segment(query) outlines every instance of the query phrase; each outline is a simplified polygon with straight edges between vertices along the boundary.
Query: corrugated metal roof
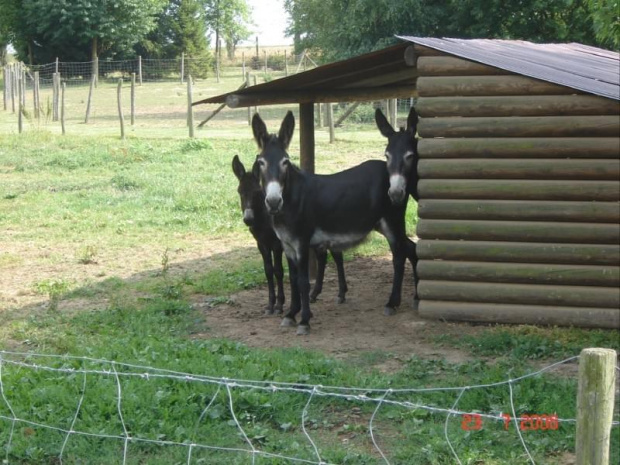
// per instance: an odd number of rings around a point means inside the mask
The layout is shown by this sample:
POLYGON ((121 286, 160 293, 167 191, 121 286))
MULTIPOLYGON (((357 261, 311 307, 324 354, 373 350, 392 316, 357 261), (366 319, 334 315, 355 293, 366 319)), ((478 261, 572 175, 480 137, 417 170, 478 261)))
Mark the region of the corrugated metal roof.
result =
POLYGON ((396 36, 400 39, 501 69, 601 96, 620 100, 620 54, 614 52, 575 43, 561 44, 537 44, 525 41, 512 40, 480 39, 427 38, 408 36, 396 36))

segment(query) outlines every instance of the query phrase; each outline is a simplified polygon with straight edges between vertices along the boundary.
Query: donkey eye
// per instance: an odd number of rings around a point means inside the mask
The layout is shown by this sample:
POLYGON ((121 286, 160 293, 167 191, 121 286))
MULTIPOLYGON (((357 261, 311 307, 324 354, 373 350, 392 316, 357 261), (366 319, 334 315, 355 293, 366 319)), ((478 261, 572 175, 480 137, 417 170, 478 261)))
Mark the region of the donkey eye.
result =
POLYGON ((389 152, 385 152, 385 156, 387 160, 388 159, 390 158, 390 154, 389 152))
POLYGON ((258 165, 262 168, 266 165, 266 163, 264 159, 260 158, 258 158, 257 161, 258 165))

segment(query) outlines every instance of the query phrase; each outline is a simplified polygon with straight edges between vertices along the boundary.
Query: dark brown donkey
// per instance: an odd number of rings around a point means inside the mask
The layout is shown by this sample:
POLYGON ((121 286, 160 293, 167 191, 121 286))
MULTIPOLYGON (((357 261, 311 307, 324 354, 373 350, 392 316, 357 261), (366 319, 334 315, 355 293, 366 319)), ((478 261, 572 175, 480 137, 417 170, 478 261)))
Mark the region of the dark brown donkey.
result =
MULTIPOLYGON (((265 196, 260 184, 258 163, 254 164, 251 172, 246 172, 245 167, 235 154, 232 163, 233 171, 239 181, 238 192, 240 197, 244 223, 248 226, 257 243, 258 248, 263 258, 264 269, 268 284, 269 292, 269 301, 265 312, 269 314, 282 313, 285 300, 283 285, 283 269, 282 262, 283 248, 272 227, 272 219, 267 212, 265 204, 265 196), (277 297, 276 295, 275 284, 277 284, 277 297), (274 285, 274 274, 276 281, 274 285)), ((318 270, 314 287, 310 295, 311 302, 315 302, 322 289, 327 258, 327 250, 315 248, 317 258, 318 270)), ((339 285, 338 302, 343 304, 348 289, 345 278, 342 253, 330 251, 337 268, 339 285)))

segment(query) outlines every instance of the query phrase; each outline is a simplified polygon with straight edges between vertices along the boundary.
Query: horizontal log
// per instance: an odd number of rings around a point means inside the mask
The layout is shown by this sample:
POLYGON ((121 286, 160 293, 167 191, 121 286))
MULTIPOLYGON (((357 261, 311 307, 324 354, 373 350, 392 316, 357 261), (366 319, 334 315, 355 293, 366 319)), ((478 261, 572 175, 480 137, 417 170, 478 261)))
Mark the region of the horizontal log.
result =
POLYGON ((428 47, 416 44, 408 46, 405 50, 404 55, 405 61, 408 66, 415 66, 418 58, 424 56, 447 56, 444 52, 428 47))
POLYGON ((620 311, 620 290, 616 287, 539 285, 521 284, 462 282, 431 280, 421 280, 418 285, 417 290, 421 300, 434 300, 464 302, 473 302, 503 304, 536 305, 545 305, 575 307, 611 308, 620 311))
POLYGON ((554 243, 603 244, 620 244, 620 224, 536 222, 504 221, 481 221, 420 219, 416 226, 416 233, 419 238, 424 239, 479 241, 547 242, 554 243))
POLYGON ((243 94, 231 94, 226 97, 226 103, 231 108, 238 108, 242 107, 292 103, 318 103, 364 101, 400 97, 413 97, 417 95, 412 81, 411 85, 372 87, 365 87, 342 89, 312 89, 256 92, 243 94))
POLYGON ((562 138, 496 138, 418 139, 418 150, 420 158, 559 158, 615 159, 620 158, 620 138, 616 137, 581 138, 573 137, 566 137, 562 138))
POLYGON ((536 243, 478 241, 420 240, 417 245, 417 254, 420 260, 444 260, 467 261, 511 263, 570 264, 583 265, 620 266, 620 245, 584 244, 536 243))
POLYGON ((609 201, 618 202, 620 195, 620 182, 608 181, 578 181, 504 180, 447 180, 419 179, 418 184, 418 192, 421 199, 478 199, 501 200, 550 200, 583 201, 609 201))
POLYGON ((620 115, 620 103, 614 100, 596 96, 586 95, 554 95, 528 96, 505 96, 447 97, 419 98, 416 105, 416 110, 421 117, 439 117, 456 116, 475 117, 536 116, 602 115, 620 115))
POLYGON ((418 217, 425 219, 485 220, 514 221, 557 221, 601 223, 620 223, 620 205, 616 202, 579 202, 557 201, 523 201, 501 200, 467 200, 423 199, 418 202, 418 217))
POLYGON ((422 77, 418 78, 416 86, 420 97, 481 96, 537 95, 570 95, 584 93, 574 89, 522 76, 508 75, 510 76, 465 76, 443 77, 422 77))
POLYGON ((587 286, 620 287, 620 267, 608 266, 574 265, 514 263, 456 261, 436 260, 420 260, 416 268, 419 279, 424 280, 436 280, 503 283, 568 285, 587 286))
POLYGON ((460 76, 493 75, 502 75, 515 74, 499 68, 452 56, 420 56, 417 60, 416 65, 419 76, 460 76))
POLYGON ((620 132, 620 118, 616 116, 559 116, 537 117, 473 117, 469 118, 453 117, 421 119, 418 125, 418 133, 420 137, 425 138, 441 137, 445 138, 490 137, 617 137, 620 132))
POLYGON ((418 164, 418 177, 424 179, 486 179, 565 180, 620 180, 620 162, 616 160, 597 160, 587 159, 569 160, 547 159, 482 159, 421 159, 418 164))
POLYGON ((463 321, 496 324, 528 324, 609 329, 620 329, 620 312, 616 309, 584 307, 570 307, 525 305, 491 304, 424 300, 419 303, 419 315, 424 318, 451 321, 463 321))

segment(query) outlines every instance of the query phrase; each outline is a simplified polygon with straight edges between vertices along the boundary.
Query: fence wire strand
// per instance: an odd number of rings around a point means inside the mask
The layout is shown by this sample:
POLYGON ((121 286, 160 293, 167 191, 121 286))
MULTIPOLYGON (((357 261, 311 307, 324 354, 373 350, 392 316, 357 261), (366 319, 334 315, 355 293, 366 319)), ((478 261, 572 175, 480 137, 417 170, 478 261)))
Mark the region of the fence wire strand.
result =
MULTIPOLYGON (((569 363, 579 358, 578 356, 568 358, 519 377, 498 382, 468 386, 453 386, 426 388, 389 389, 315 385, 256 380, 233 379, 193 374, 139 365, 87 357, 0 351, 0 395, 11 416, 0 415, 0 419, 12 422, 5 455, 8 464, 16 423, 59 432, 65 437, 58 458, 61 465, 69 438, 73 435, 123 441, 123 464, 127 463, 129 444, 133 442, 163 446, 187 447, 187 463, 191 464, 193 452, 198 449, 251 455, 253 465, 258 457, 283 460, 293 463, 320 465, 332 465, 322 459, 319 447, 312 438, 306 427, 311 403, 317 397, 376 404, 368 425, 369 435, 374 446, 386 465, 391 465, 390 461, 378 444, 376 437, 375 420, 381 407, 387 405, 413 410, 419 409, 446 416, 444 427, 444 436, 449 448, 457 463, 462 463, 449 437, 449 421, 451 417, 466 415, 497 421, 506 421, 502 413, 466 412, 458 409, 458 404, 465 393, 471 390, 507 386, 509 391, 511 409, 519 438, 530 463, 536 464, 519 429, 519 422, 526 419, 517 416, 514 400, 513 385, 519 382, 539 375, 563 364, 569 363), (200 414, 186 442, 143 438, 138 434, 130 434, 122 409, 123 389, 122 378, 146 380, 163 379, 217 386, 216 391, 200 414), (305 394, 308 398, 301 412, 301 425, 303 433, 314 453, 316 460, 311 460, 263 451, 250 440, 235 412, 233 390, 254 390, 274 393, 279 392, 305 394), (22 418, 17 415, 5 392, 5 370, 7 366, 45 372, 82 375, 82 384, 77 405, 68 429, 22 418), (86 393, 87 377, 98 376, 111 378, 115 382, 116 392, 116 409, 123 431, 122 435, 81 431, 75 428, 86 393), (234 424, 240 435, 249 448, 214 446, 197 442, 198 427, 218 397, 223 387, 226 391, 228 408, 234 424), (446 408, 393 398, 397 394, 416 394, 433 392, 458 392, 457 397, 450 408, 446 408), (81 368, 32 363, 35 359, 80 363, 81 368), (111 367, 98 369, 86 368, 86 362, 111 367)), ((576 419, 562 418, 558 422, 575 423, 576 419)), ((614 427, 620 422, 613 422, 614 427)))

